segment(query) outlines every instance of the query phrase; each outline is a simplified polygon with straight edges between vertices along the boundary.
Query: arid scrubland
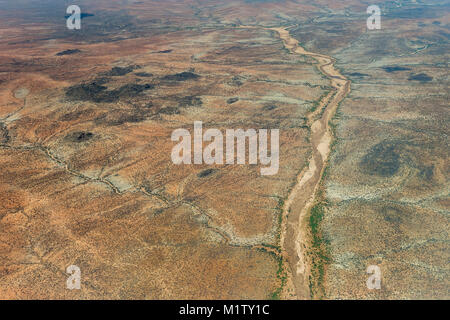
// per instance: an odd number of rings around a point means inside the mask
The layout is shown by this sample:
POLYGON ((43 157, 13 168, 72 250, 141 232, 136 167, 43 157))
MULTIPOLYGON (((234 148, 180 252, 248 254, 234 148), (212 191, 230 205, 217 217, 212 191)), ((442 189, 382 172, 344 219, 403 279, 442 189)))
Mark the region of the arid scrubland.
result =
POLYGON ((450 2, 446 1, 374 1, 381 9, 381 30, 367 30, 367 4, 360 1, 257 1, 180 1, 77 1, 84 14, 80 30, 66 29, 66 4, 56 0, 0 2, 0 298, 41 299, 254 299, 449 298, 449 201, 448 80, 450 2), (178 128, 192 130, 194 121, 202 121, 205 128, 230 129, 280 129, 280 169, 275 176, 261 176, 258 165, 174 165, 171 160, 171 133, 178 128), (82 290, 66 290, 67 266, 78 265, 82 276, 82 290), (369 290, 366 285, 368 265, 381 267, 381 290, 369 290), (315 164, 314 174, 304 192, 298 185, 315 164), (304 256, 304 267, 300 272, 297 253, 304 256), (295 46, 295 39, 308 53, 295 46))

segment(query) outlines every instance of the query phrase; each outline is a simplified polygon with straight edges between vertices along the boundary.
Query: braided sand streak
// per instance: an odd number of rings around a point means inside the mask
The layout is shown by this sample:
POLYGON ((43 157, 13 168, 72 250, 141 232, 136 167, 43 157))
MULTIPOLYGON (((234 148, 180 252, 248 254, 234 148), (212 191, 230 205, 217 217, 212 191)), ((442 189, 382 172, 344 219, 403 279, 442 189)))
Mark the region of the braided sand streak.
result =
MULTIPOLYGON (((309 284, 310 267, 306 259, 305 252, 308 245, 308 221, 307 213, 315 201, 314 197, 319 186, 321 178, 329 156, 332 139, 329 126, 329 121, 333 116, 339 104, 350 91, 350 81, 340 74, 338 70, 334 68, 335 59, 325 55, 309 52, 300 46, 297 40, 291 37, 287 28, 269 28, 278 33, 287 49, 296 54, 309 56, 315 59, 321 72, 330 79, 331 85, 334 89, 320 101, 319 106, 316 111, 308 115, 308 123, 311 127, 311 141, 313 149, 311 158, 309 160, 309 166, 303 170, 297 178, 297 182, 288 197, 283 209, 283 215, 285 223, 281 237, 283 252, 288 258, 290 270, 288 283, 294 286, 297 299, 310 299, 309 284), (322 113, 321 117, 317 118, 322 113)), ((283 298, 290 298, 286 291, 283 298)))

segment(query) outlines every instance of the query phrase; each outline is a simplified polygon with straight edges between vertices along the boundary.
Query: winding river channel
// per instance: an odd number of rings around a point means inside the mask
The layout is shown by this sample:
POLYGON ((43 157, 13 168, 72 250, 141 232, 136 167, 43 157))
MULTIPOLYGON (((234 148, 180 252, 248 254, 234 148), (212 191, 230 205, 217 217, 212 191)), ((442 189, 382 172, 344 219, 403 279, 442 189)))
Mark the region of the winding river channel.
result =
POLYGON ((333 89, 319 101, 318 108, 307 116, 311 132, 312 153, 307 167, 298 175, 296 183, 289 195, 283 209, 283 222, 281 239, 282 251, 289 262, 288 279, 288 286, 293 287, 297 299, 307 299, 311 297, 309 287, 310 268, 306 259, 306 251, 308 247, 308 213, 314 202, 329 156, 333 137, 330 127, 329 122, 334 115, 340 103, 350 92, 350 81, 341 74, 335 67, 335 59, 326 55, 310 52, 301 47, 298 41, 291 36, 288 28, 269 28, 278 33, 286 48, 292 53, 312 57, 316 62, 321 73, 329 79, 333 89))

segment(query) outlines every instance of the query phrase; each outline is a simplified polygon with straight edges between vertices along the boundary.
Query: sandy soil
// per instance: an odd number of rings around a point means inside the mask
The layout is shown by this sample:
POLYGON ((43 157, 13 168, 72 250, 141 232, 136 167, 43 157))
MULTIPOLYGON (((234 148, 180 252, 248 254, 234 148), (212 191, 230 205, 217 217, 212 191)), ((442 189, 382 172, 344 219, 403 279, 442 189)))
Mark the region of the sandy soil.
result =
POLYGON ((317 109, 308 115, 308 121, 311 128, 311 142, 314 149, 307 169, 302 171, 297 178, 297 183, 290 193, 283 210, 284 221, 287 221, 287 225, 284 229, 285 233, 282 237, 283 248, 288 259, 291 271, 290 276, 295 287, 295 291, 298 299, 306 299, 310 298, 309 283, 310 268, 305 255, 308 244, 307 229, 307 215, 315 199, 314 198, 326 165, 332 141, 329 125, 329 121, 334 114, 339 104, 350 93, 350 81, 343 76, 334 66, 335 60, 331 57, 307 51, 299 45, 298 41, 291 36, 287 28, 271 28, 278 33, 288 50, 296 54, 309 56, 315 59, 321 72, 330 79, 333 90, 321 100, 317 109))

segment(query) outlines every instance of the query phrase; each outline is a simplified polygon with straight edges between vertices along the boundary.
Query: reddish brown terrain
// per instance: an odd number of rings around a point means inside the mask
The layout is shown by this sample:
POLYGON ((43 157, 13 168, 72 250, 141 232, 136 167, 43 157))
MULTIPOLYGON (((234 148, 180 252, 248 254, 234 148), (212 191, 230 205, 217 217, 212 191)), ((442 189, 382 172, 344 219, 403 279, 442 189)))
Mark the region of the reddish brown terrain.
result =
POLYGON ((69 2, 55 0, 0 2, 0 299, 343 299, 448 298, 449 279, 448 120, 449 1, 373 1, 382 8, 382 30, 367 31, 367 5, 361 1, 255 1, 176 0, 168 1, 77 1, 84 14, 81 30, 67 30, 65 14, 69 2), (192 131, 194 121, 202 121, 205 128, 230 129, 280 129, 280 168, 277 175, 261 176, 260 165, 176 165, 171 162, 172 132, 180 127, 192 131), (367 266, 378 265, 383 273, 380 291, 366 288, 367 266), (67 266, 76 265, 81 269, 81 290, 67 290, 67 266))

